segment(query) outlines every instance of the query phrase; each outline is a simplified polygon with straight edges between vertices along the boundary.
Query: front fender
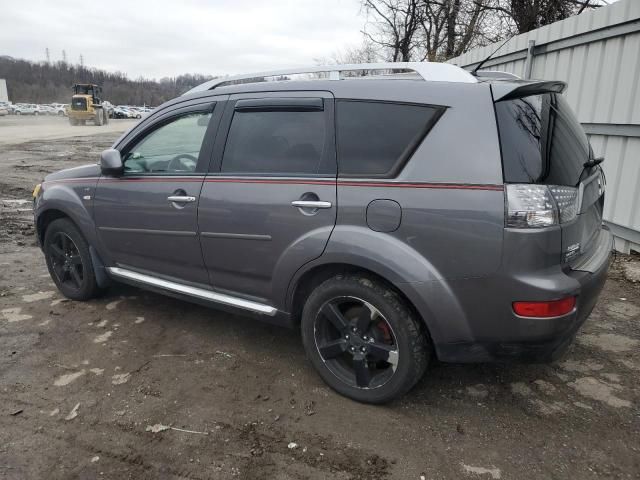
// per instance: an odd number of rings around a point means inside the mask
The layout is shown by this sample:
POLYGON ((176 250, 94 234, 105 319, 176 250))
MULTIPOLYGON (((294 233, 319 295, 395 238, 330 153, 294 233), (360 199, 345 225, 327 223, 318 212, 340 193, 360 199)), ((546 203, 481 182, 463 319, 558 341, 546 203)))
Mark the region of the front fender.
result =
POLYGON ((89 244, 95 246, 97 242, 95 225, 92 214, 93 196, 98 179, 83 180, 47 181, 42 184, 41 193, 35 203, 34 212, 35 223, 38 235, 42 237, 43 220, 49 212, 58 211, 70 218, 78 227, 89 244))
POLYGON ((336 226, 322 256, 306 264, 298 270, 289 285, 286 304, 289 305, 300 278, 312 269, 325 265, 343 264, 366 269, 384 278, 404 294, 420 314, 426 325, 435 344, 445 342, 451 338, 465 338, 470 332, 466 316, 461 306, 447 281, 429 260, 408 245, 391 235, 372 231, 366 227, 348 226, 336 226))

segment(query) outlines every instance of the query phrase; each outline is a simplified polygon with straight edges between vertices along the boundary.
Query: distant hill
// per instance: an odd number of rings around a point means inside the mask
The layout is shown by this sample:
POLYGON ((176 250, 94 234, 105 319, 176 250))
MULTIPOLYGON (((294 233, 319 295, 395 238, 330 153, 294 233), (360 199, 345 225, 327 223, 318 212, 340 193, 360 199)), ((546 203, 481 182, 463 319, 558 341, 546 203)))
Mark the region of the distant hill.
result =
POLYGON ((147 105, 156 106, 187 91, 191 88, 212 78, 211 76, 186 74, 171 78, 163 78, 159 81, 140 78, 132 81, 123 72, 112 72, 60 62, 52 63, 28 61, 0 55, 0 78, 6 79, 10 102, 19 103, 50 103, 54 102, 69 103, 74 83, 94 83, 103 86, 103 98, 114 104, 137 105, 147 105))

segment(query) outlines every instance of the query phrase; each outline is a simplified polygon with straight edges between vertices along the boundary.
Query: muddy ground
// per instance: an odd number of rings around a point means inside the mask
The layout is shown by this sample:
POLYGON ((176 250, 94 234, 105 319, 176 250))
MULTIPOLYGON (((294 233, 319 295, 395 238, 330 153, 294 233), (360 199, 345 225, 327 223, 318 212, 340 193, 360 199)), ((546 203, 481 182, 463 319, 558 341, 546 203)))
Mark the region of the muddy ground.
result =
POLYGON ((30 190, 47 172, 97 160, 98 154, 118 136, 118 132, 43 141, 41 133, 33 132, 34 141, 2 145, 3 128, 0 122, 0 443, 0 478, 327 479, 591 479, 640 477, 640 285, 626 279, 639 264, 634 257, 618 257, 599 303, 566 357, 551 365, 432 365, 419 385, 402 400, 384 407, 361 405, 334 394, 322 382, 305 359, 298 332, 268 326, 243 317, 218 312, 125 286, 113 288, 102 298, 84 303, 66 301, 55 289, 34 240, 29 201, 30 190))

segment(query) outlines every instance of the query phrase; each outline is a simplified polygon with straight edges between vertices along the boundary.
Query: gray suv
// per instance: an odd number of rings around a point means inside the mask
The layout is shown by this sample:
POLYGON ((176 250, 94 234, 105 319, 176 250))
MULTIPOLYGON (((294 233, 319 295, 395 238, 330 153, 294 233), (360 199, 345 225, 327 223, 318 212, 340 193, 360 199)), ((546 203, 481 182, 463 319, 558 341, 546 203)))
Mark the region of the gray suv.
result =
POLYGON ((484 73, 477 77, 449 64, 409 63, 322 67, 213 80, 159 107, 103 153, 99 163, 50 174, 34 192, 36 231, 52 278, 65 297, 87 301, 115 280, 191 301, 249 313, 269 322, 299 327, 307 355, 325 382, 340 393, 361 402, 382 403, 404 394, 421 378, 431 358, 446 362, 480 362, 510 359, 549 361, 562 354, 592 310, 606 279, 613 237, 602 224, 605 177, 582 129, 562 96, 564 83, 529 81, 484 73))

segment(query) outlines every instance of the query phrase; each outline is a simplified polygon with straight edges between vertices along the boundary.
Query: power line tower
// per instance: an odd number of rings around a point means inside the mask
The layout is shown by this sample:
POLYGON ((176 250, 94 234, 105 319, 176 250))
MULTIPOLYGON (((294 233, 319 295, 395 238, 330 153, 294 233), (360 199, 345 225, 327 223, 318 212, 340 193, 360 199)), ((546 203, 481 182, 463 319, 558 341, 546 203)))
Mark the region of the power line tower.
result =
POLYGON ((84 68, 84 58, 82 54, 80 54, 79 59, 81 68, 84 68))
POLYGON ((45 49, 46 57, 46 61, 48 65, 50 62, 50 51, 48 47, 45 49))
POLYGON ((67 55, 66 50, 62 50, 62 61, 65 65, 67 62, 67 55))

